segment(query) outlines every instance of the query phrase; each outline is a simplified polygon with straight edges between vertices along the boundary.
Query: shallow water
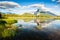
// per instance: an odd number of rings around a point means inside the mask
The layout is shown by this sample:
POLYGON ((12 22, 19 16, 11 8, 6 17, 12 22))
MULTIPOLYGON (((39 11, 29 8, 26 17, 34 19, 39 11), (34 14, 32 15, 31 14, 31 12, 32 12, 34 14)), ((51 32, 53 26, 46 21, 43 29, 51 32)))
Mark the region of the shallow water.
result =
POLYGON ((56 30, 60 30, 60 20, 56 20, 54 21, 53 21, 49 24, 51 25, 49 25, 44 29, 47 29, 52 31, 56 30))
POLYGON ((18 20, 18 22, 14 24, 15 26, 20 27, 21 24, 23 29, 24 28, 32 29, 38 25, 32 20, 28 22, 24 22, 24 20, 18 20))
POLYGON ((52 21, 51 24, 46 27, 42 28, 44 29, 39 30, 35 29, 37 30, 32 30, 27 28, 22 30, 18 30, 18 31, 15 37, 17 38, 15 39, 27 40, 60 40, 60 20, 54 20, 56 21, 52 21))
MULTIPOLYGON (((28 22, 24 22, 24 20, 18 20, 18 22, 13 25, 16 25, 18 28, 21 24, 22 26, 22 28, 27 28, 31 29, 37 26, 37 23, 34 22, 34 20, 32 20, 28 22)), ((60 27, 60 20, 53 20, 55 21, 51 21, 50 24, 48 23, 50 25, 48 25, 45 27, 43 28, 52 30, 55 29, 59 29, 60 27)), ((44 24, 43 22, 42 27, 44 24)), ((47 24, 47 23, 44 23, 46 24, 47 24)))

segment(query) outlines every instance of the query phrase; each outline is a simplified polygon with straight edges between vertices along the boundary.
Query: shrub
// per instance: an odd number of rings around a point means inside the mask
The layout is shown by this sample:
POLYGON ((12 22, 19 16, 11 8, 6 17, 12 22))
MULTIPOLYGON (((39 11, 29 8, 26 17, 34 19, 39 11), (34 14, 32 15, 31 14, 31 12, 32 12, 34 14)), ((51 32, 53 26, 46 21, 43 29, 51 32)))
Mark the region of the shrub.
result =
POLYGON ((8 19, 6 20, 7 24, 12 24, 17 23, 17 20, 14 20, 8 19))
POLYGON ((2 32, 2 37, 5 38, 6 37, 10 37, 15 35, 15 31, 14 30, 10 30, 6 29, 2 32))

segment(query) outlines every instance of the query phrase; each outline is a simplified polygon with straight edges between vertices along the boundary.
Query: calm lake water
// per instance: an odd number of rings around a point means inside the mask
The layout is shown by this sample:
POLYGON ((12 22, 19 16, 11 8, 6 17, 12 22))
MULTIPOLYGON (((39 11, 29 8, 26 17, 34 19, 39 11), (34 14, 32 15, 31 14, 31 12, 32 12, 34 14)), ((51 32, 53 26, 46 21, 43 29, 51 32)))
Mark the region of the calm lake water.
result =
POLYGON ((18 20, 18 22, 14 24, 14 25, 18 27, 22 26, 22 28, 25 28, 32 29, 38 25, 33 21, 35 20, 32 20, 28 22, 24 22, 24 20, 18 20))
MULTIPOLYGON (((37 23, 34 22, 34 20, 32 20, 28 22, 24 22, 24 20, 18 20, 18 22, 13 25, 16 25, 17 27, 22 26, 22 28, 27 28, 32 29, 37 26, 37 23)), ((47 27, 43 27, 46 29, 52 30, 56 30, 60 29, 60 20, 55 20, 51 22, 50 23, 47 27)))
POLYGON ((41 30, 36 30, 38 29, 34 30, 30 30, 36 27, 38 25, 32 20, 28 22, 24 22, 24 20, 18 20, 18 23, 13 24, 16 25, 19 29, 18 29, 15 37, 14 38, 15 40, 19 39, 20 40, 41 40, 39 39, 44 40, 60 40, 60 20, 56 20, 51 22, 50 23, 47 27, 42 28, 41 30), (19 25, 20 27, 22 24, 22 28, 25 28, 22 30, 20 30, 19 25))
POLYGON ((54 20, 56 21, 52 21, 50 24, 49 26, 48 24, 48 26, 44 28, 44 30, 53 32, 56 31, 60 31, 60 20, 54 20))

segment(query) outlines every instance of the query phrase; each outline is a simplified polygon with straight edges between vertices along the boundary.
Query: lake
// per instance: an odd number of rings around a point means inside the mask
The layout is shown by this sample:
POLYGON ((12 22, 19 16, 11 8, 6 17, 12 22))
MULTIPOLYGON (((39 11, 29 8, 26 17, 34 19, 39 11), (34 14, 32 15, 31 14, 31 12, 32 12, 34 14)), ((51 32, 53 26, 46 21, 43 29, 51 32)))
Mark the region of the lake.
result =
POLYGON ((23 24, 24 28, 23 26, 24 29, 22 30, 18 29, 15 37, 13 38, 17 40, 17 39, 21 40, 19 39, 24 40, 60 40, 60 20, 56 20, 51 22, 50 23, 47 27, 45 27, 40 30, 35 29, 37 30, 32 29, 37 26, 36 23, 33 22, 33 20, 28 22, 25 22, 21 20, 19 20, 17 24, 17 25, 22 24, 23 24))
MULTIPOLYGON (((34 22, 34 20, 31 20, 32 21, 26 22, 23 20, 22 19, 18 20, 18 22, 13 25, 17 26, 18 27, 22 26, 22 28, 34 29, 33 28, 37 27, 37 23, 36 22, 34 22)), ((45 23, 42 23, 42 26, 44 29, 49 29, 49 30, 56 30, 60 28, 60 20, 55 20, 50 22, 50 23, 46 23, 46 22, 45 23), (46 27, 43 27, 43 25, 47 25, 46 27), (48 24, 48 25, 47 24, 48 24)))

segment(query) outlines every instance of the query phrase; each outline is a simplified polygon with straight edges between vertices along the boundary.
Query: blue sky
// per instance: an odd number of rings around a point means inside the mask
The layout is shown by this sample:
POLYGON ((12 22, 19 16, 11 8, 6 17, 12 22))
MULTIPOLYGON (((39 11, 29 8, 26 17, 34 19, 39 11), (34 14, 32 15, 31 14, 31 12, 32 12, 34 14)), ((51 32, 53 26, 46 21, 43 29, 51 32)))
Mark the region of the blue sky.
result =
POLYGON ((49 4, 56 4, 56 2, 52 2, 52 0, 17 0, 19 1, 15 0, 0 0, 1 1, 12 1, 20 4, 21 5, 27 5, 39 3, 38 4, 40 3, 49 4))
POLYGON ((42 9, 46 10, 46 9, 52 12, 54 12, 55 14, 60 15, 60 4, 58 4, 60 2, 60 0, 18 0, 18 1, 17 0, 0 0, 0 10, 4 12, 9 12, 10 11, 10 12, 13 12, 14 13, 14 12, 18 14, 23 13, 28 11, 28 12, 33 12, 33 11, 36 11, 38 7, 39 8, 40 7, 42 9), (31 6, 36 6, 36 7, 31 7, 31 6), (9 2, 7 6, 7 2, 9 2), (3 2, 3 5, 1 3, 3 2), (13 5, 10 4, 13 3, 13 5), (9 11, 8 11, 9 8, 9 11), (6 2, 6 1, 8 1, 6 2), (15 6, 15 5, 17 5, 15 6), (2 6, 1 6, 2 5, 2 6), (16 7, 16 8, 15 7, 16 7), (10 10, 11 10, 11 11, 10 10))

